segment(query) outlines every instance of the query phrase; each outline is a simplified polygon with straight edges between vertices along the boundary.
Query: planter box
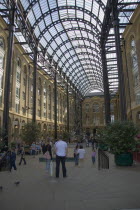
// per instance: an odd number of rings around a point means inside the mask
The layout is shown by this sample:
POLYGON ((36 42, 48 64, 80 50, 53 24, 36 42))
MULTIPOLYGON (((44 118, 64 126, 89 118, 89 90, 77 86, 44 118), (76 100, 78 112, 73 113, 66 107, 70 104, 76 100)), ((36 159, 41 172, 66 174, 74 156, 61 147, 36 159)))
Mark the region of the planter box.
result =
POLYGON ((133 162, 133 154, 131 153, 125 153, 123 154, 115 154, 115 161, 116 165, 121 166, 132 166, 133 162))

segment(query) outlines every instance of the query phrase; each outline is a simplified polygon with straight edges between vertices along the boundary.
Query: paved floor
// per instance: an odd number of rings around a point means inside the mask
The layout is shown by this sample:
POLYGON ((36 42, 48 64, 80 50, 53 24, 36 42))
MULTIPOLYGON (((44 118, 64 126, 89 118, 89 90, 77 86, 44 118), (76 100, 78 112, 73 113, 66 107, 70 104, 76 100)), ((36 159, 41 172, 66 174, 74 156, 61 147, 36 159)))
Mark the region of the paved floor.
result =
MULTIPOLYGON (((131 167, 115 167, 112 155, 110 155, 110 170, 98 170, 97 163, 93 166, 91 162, 91 148, 86 148, 86 157, 84 167, 80 168, 73 165, 75 164, 71 162, 67 162, 68 177, 64 179, 61 174, 59 180, 54 177, 47 177, 45 170, 45 163, 41 163, 38 161, 39 155, 34 158, 30 156, 26 157, 27 161, 27 165, 23 165, 19 166, 17 171, 7 172, 0 172, 0 183, 3 187, 3 189, 0 193, 0 209, 3 210, 73 210, 113 210, 140 209, 140 165, 136 164, 131 167), (14 183, 19 180, 20 183, 17 187, 14 183)), ((71 147, 69 150, 72 155, 73 149, 71 147)))

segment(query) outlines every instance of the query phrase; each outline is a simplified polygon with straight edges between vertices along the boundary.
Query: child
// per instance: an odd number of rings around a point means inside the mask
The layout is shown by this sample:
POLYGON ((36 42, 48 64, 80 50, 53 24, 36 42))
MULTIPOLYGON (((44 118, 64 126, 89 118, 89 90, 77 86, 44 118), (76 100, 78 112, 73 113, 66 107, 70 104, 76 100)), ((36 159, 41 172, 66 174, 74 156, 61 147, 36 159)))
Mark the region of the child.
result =
POLYGON ((77 152, 79 155, 79 166, 83 166, 84 159, 85 153, 85 148, 84 150, 82 145, 80 145, 80 147, 77 152))
POLYGON ((94 148, 92 151, 92 161, 93 165, 95 163, 95 159, 96 153, 94 148))
POLYGON ((24 147, 21 147, 21 154, 20 152, 21 156, 20 160, 19 165, 21 165, 23 159, 24 163, 24 165, 26 165, 25 154, 24 147))

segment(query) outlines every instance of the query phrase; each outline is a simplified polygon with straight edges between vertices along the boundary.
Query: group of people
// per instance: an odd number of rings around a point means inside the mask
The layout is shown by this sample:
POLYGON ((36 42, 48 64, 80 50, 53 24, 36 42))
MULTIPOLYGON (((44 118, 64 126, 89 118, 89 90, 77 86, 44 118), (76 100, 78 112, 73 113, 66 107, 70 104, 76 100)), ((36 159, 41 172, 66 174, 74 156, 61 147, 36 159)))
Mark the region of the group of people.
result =
MULTIPOLYGON (((86 151, 85 153, 85 150, 81 144, 80 146, 77 144, 74 150, 74 154, 75 166, 82 166, 84 161, 85 155, 86 151)), ((94 148, 92 148, 92 153, 91 156, 93 165, 95 162, 96 152, 94 148)))
MULTIPOLYGON (((54 144, 54 151, 56 155, 56 169, 55 174, 56 178, 59 178, 60 170, 60 162, 62 166, 62 173, 64 178, 68 177, 67 176, 67 172, 65 163, 68 152, 68 146, 66 142, 62 140, 62 137, 60 137, 58 141, 54 144)), ((42 144, 42 152, 46 161, 46 171, 49 175, 51 169, 53 156, 52 155, 52 142, 48 140, 46 144, 42 144)), ((84 162, 86 152, 82 145, 77 144, 75 148, 74 149, 74 154, 75 166, 82 166, 84 162)), ((12 149, 10 155, 10 172, 13 167, 15 171, 17 168, 15 163, 16 159, 16 154, 14 150, 15 149, 12 149)), ((25 156, 24 147, 21 147, 20 158, 19 165, 21 165, 22 161, 26 164, 25 156)), ((93 165, 95 162, 96 152, 94 148, 92 148, 92 154, 91 154, 93 165)))

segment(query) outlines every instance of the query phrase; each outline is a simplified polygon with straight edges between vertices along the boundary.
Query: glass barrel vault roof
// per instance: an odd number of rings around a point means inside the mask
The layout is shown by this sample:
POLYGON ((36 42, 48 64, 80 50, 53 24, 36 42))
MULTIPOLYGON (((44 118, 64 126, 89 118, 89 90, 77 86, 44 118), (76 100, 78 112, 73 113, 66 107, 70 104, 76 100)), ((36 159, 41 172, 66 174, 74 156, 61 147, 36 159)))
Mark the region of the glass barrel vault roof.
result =
MULTIPOLYGON (((40 45, 46 50, 46 54, 52 57, 53 61, 55 61, 58 65, 58 66, 75 85, 83 95, 85 95, 93 91, 103 91, 103 78, 101 56, 100 41, 102 26, 108 0, 18 0, 22 6, 22 9, 26 18, 29 22, 32 28, 34 34, 39 41, 40 45)), ((107 56, 108 74, 109 80, 110 90, 117 91, 118 85, 118 80, 116 62, 116 53, 113 54, 108 51, 107 56)), ((133 12, 128 9, 135 9, 137 5, 129 4, 125 6, 125 12, 119 12, 119 16, 121 24, 129 22, 131 16, 133 12)), ((128 3, 133 2, 132 0, 118 0, 118 3, 128 3)), ((112 28, 109 35, 114 34, 114 30, 112 28)), ((115 43, 113 43, 111 51, 115 49, 115 43)), ((16 34, 21 38, 20 33, 16 34)), ((135 0, 135 2, 139 2, 140 0, 135 0)), ((124 29, 121 29, 121 33, 122 33, 124 29)))

